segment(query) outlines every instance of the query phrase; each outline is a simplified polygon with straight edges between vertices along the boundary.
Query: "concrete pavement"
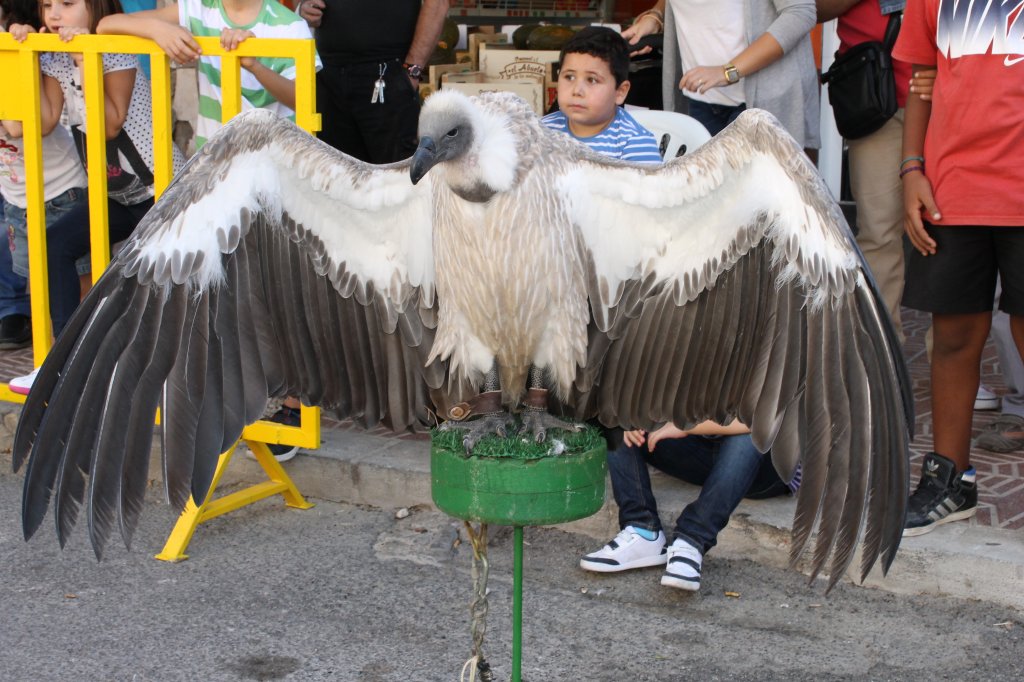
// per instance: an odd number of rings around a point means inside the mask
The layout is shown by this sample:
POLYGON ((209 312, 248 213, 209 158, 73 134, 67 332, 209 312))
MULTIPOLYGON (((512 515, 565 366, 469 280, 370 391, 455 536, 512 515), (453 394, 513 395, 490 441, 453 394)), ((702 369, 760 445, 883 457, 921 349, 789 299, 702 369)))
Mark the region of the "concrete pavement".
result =
MULTIPOLYGON (((969 521, 947 524, 926 535, 904 539, 889 575, 884 577, 876 567, 864 584, 896 594, 944 595, 983 600, 1024 610, 1024 531, 986 527, 969 521)), ((324 424, 322 449, 298 456, 284 466, 303 493, 313 498, 367 505, 384 509, 419 506, 430 507, 429 441, 369 434, 353 426, 324 424)), ((775 567, 789 566, 789 535, 796 500, 785 497, 766 500, 744 500, 712 552, 719 557, 751 560, 775 567)), ((695 497, 700 489, 655 472, 652 479, 664 524, 669 528, 684 506, 695 497)), ((618 532, 617 511, 609 487, 605 506, 592 517, 559 527, 591 538, 595 549, 618 532)), ((231 465, 228 479, 239 482, 258 482, 264 474, 253 459, 239 455, 231 465)))

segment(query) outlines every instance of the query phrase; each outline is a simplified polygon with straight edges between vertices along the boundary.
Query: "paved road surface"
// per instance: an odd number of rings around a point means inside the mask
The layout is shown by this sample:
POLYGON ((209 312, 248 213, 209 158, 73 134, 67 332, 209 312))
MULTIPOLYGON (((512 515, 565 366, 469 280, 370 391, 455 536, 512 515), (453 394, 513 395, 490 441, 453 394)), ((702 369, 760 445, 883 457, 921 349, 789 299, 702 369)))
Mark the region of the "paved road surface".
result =
MULTIPOLYGON (((19 523, 20 477, 0 473, 0 681, 93 680, 141 681, 330 680, 361 682, 456 680, 470 649, 468 610, 470 553, 458 523, 435 511, 414 509, 410 517, 398 521, 393 512, 320 501, 311 511, 288 510, 269 500, 211 522, 197 532, 188 561, 173 565, 153 560, 175 518, 154 493, 130 553, 115 545, 101 564, 93 560, 81 527, 63 553, 58 550, 50 519, 31 544, 22 542, 19 523)), ((661 587, 657 568, 618 576, 593 576, 577 569, 577 557, 594 543, 583 537, 552 530, 527 529, 523 674, 528 682, 651 680, 1024 680, 1024 614, 981 602, 902 597, 842 584, 827 598, 820 584, 808 588, 800 575, 754 564, 708 557, 702 591, 694 596, 661 587)), ((510 675, 512 530, 492 529, 490 615, 485 651, 503 681, 510 675)))

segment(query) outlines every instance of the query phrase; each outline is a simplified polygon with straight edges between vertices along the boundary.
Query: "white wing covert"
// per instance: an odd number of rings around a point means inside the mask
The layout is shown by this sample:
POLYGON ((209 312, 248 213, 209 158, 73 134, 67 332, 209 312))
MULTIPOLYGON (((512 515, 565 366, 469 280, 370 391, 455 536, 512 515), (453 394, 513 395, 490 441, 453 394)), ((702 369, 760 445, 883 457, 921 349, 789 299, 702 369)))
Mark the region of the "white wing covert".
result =
POLYGON ((769 113, 753 110, 697 151, 663 166, 644 167, 584 159, 562 177, 588 265, 592 317, 586 367, 580 367, 571 400, 578 418, 598 417, 603 423, 643 429, 669 420, 683 427, 711 419, 725 424, 736 417, 749 426, 756 447, 770 452, 781 478, 790 481, 800 466, 801 480, 790 558, 795 562, 817 528, 811 571, 816 576, 831 555, 830 587, 845 573, 863 530, 862 578, 880 555, 887 570, 899 544, 908 489, 908 443, 913 423, 913 403, 900 346, 865 263, 840 212, 807 157, 769 113))
POLYGON ((431 392, 444 382, 444 367, 424 364, 433 339, 435 314, 430 183, 410 184, 408 162, 374 167, 343 155, 266 111, 253 111, 236 118, 214 137, 175 179, 71 319, 43 365, 24 408, 13 446, 15 469, 28 459, 23 502, 24 533, 29 538, 41 524, 52 493, 59 540, 63 546, 83 502, 87 507, 90 537, 98 557, 114 526, 129 543, 144 495, 154 415, 162 392, 165 396, 165 479, 170 500, 177 505, 206 496, 218 456, 238 438, 243 427, 261 417, 269 396, 293 395, 372 425, 381 422, 398 431, 426 422, 431 392))

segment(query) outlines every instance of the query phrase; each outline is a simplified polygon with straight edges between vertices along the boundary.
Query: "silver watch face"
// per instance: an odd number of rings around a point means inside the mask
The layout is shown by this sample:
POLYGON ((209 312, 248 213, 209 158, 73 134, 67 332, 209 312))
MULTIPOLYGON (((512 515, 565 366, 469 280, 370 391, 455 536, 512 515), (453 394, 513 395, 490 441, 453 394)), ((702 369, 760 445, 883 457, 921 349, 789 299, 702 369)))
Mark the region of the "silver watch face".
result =
POLYGON ((422 75, 422 68, 418 65, 410 65, 407 69, 409 76, 416 79, 420 79, 422 75))

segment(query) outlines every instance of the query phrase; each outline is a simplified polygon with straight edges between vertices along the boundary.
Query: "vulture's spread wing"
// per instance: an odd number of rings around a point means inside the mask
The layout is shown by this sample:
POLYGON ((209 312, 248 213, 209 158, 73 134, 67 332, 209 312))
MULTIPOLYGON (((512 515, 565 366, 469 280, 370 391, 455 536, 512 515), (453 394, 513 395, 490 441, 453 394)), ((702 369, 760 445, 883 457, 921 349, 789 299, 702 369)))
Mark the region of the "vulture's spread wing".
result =
POLYGON ((750 426, 756 447, 772 450, 774 464, 785 481, 802 465, 802 479, 793 531, 792 556, 795 562, 818 524, 812 570, 816 575, 831 554, 831 584, 847 569, 863 528, 862 574, 866 574, 879 556, 887 569, 900 541, 908 488, 908 440, 913 428, 912 399, 899 344, 862 258, 837 207, 805 155, 769 114, 753 110, 695 153, 663 166, 644 169, 583 159, 561 179, 589 262, 592 318, 587 365, 578 372, 573 399, 579 418, 596 415, 605 423, 647 428, 670 420, 681 426, 711 419, 727 424, 734 416, 750 426))
POLYGON ((166 484, 173 504, 205 498, 218 456, 238 438, 244 426, 261 417, 269 396, 293 395, 371 424, 381 421, 398 430, 426 420, 428 388, 442 385, 442 366, 423 367, 432 342, 435 313, 429 178, 416 187, 410 183, 407 163, 371 167, 337 152, 268 112, 257 111, 238 117, 209 142, 173 182, 69 322, 42 367, 22 412, 13 447, 15 469, 28 457, 22 518, 27 538, 40 526, 52 493, 59 539, 63 545, 82 503, 86 503, 91 540, 98 555, 115 525, 128 542, 142 504, 155 411, 166 381, 166 484))

